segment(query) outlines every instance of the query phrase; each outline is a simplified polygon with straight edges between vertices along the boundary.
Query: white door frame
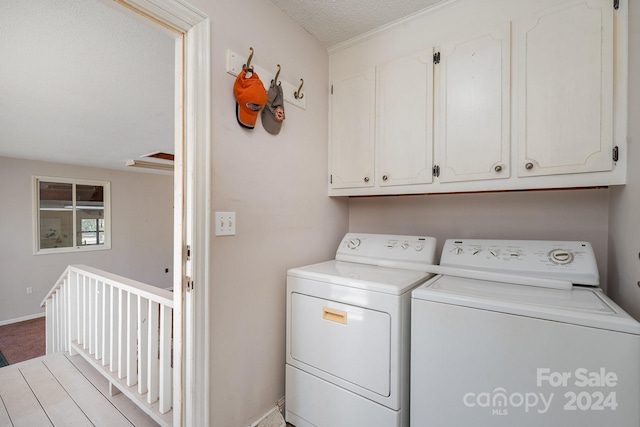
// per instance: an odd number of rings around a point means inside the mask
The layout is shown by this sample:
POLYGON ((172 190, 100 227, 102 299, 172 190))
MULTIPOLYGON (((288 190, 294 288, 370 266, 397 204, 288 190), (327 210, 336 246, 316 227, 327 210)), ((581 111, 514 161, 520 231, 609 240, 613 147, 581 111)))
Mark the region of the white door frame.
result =
POLYGON ((210 149, 211 142, 210 55, 210 21, 206 15, 181 0, 114 0, 118 3, 141 14, 174 32, 176 36, 176 87, 174 197, 174 285, 173 422, 173 426, 209 426, 209 319, 208 310, 210 273, 209 268, 211 200, 210 194, 211 172, 210 149))

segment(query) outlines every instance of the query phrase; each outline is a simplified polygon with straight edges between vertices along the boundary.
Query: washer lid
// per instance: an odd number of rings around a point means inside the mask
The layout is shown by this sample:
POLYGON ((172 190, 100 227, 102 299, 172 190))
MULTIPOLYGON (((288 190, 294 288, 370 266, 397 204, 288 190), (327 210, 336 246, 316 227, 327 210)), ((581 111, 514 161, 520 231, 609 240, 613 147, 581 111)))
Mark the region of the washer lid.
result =
POLYGON ((412 298, 457 305, 573 324, 640 335, 640 324, 620 308, 599 289, 574 287, 570 290, 551 289, 447 276, 438 276, 411 292, 412 298))
POLYGON ((371 265, 332 260, 317 264, 292 269, 288 271, 287 275, 311 280, 326 282, 331 284, 396 295, 401 295, 433 276, 432 274, 416 271, 393 268, 380 267, 371 265))

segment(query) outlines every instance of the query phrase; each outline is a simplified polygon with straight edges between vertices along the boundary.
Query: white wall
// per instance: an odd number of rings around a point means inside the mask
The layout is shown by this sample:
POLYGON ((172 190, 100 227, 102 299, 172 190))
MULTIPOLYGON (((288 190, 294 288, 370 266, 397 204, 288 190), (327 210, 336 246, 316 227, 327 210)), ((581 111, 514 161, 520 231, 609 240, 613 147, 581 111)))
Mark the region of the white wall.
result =
POLYGON ((628 1, 629 13, 629 92, 628 149, 629 163, 627 182, 625 187, 612 189, 610 194, 609 277, 609 293, 615 301, 636 318, 640 320, 640 290, 638 286, 640 279, 640 167, 640 89, 640 5, 636 2, 628 1))
POLYGON ((2 203, 0 214, 0 322, 41 313, 40 303, 68 264, 85 264, 153 285, 166 288, 172 286, 173 198, 173 176, 89 168, 0 157, 0 199, 2 203), (111 250, 57 254, 34 255, 33 232, 33 176, 44 176, 111 181, 112 221, 112 246, 111 250), (26 287, 33 287, 33 294, 26 294, 26 287), (171 269, 168 274, 163 271, 167 267, 171 269))
POLYGON ((211 267, 212 275, 211 304, 211 425, 215 427, 248 426, 273 407, 284 394, 286 269, 332 258, 339 241, 347 229, 347 201, 327 198, 327 139, 328 59, 326 50, 313 37, 296 25, 270 2, 250 0, 191 0, 192 4, 208 15, 212 23, 212 159, 213 165, 212 190, 213 210, 237 212, 237 235, 229 237, 212 237, 211 267), (232 88, 235 78, 225 72, 226 49, 249 55, 249 47, 255 48, 253 63, 274 72, 260 78, 271 81, 279 63, 282 68, 280 79, 295 84, 303 77, 307 111, 285 104, 286 118, 279 136, 268 134, 259 122, 254 130, 244 130, 236 123, 234 98, 232 88))

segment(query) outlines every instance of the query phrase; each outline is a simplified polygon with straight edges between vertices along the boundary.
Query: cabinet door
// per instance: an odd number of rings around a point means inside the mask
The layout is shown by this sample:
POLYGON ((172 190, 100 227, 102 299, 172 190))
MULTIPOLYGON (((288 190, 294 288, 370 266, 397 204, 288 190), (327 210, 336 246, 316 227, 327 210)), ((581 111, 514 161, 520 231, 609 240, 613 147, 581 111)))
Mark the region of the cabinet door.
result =
POLYGON ((377 143, 378 172, 376 179, 379 186, 387 186, 432 183, 433 149, 433 48, 378 66, 377 77, 378 110, 377 143))
POLYGON ((370 187, 374 185, 375 127, 375 68, 370 68, 360 73, 344 78, 335 78, 333 84, 331 102, 330 150, 331 162, 331 188, 345 188, 370 187))
POLYGON ((518 58, 519 112, 518 135, 519 142, 518 176, 563 174, 611 170, 613 165, 612 157, 613 133, 612 125, 613 81, 613 21, 612 2, 608 0, 583 0, 542 12, 518 22, 518 48, 520 53, 518 58))
POLYGON ((436 69, 438 88, 436 111, 436 140, 441 182, 450 182, 505 178, 509 178, 510 149, 510 23, 506 23, 490 30, 442 45, 440 49, 440 62, 436 69))

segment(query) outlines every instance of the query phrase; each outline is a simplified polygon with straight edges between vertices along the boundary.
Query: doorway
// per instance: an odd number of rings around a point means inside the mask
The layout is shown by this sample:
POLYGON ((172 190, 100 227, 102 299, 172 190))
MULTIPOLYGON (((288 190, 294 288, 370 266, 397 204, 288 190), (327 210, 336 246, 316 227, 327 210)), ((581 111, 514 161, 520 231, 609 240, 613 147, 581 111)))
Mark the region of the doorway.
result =
POLYGON ((176 47, 176 70, 174 202, 174 419, 173 426, 209 426, 209 317, 206 309, 209 299, 209 268, 210 203, 209 199, 211 178, 210 151, 211 138, 210 133, 210 22, 207 16, 186 3, 169 0, 114 0, 121 5, 174 32, 176 47))

